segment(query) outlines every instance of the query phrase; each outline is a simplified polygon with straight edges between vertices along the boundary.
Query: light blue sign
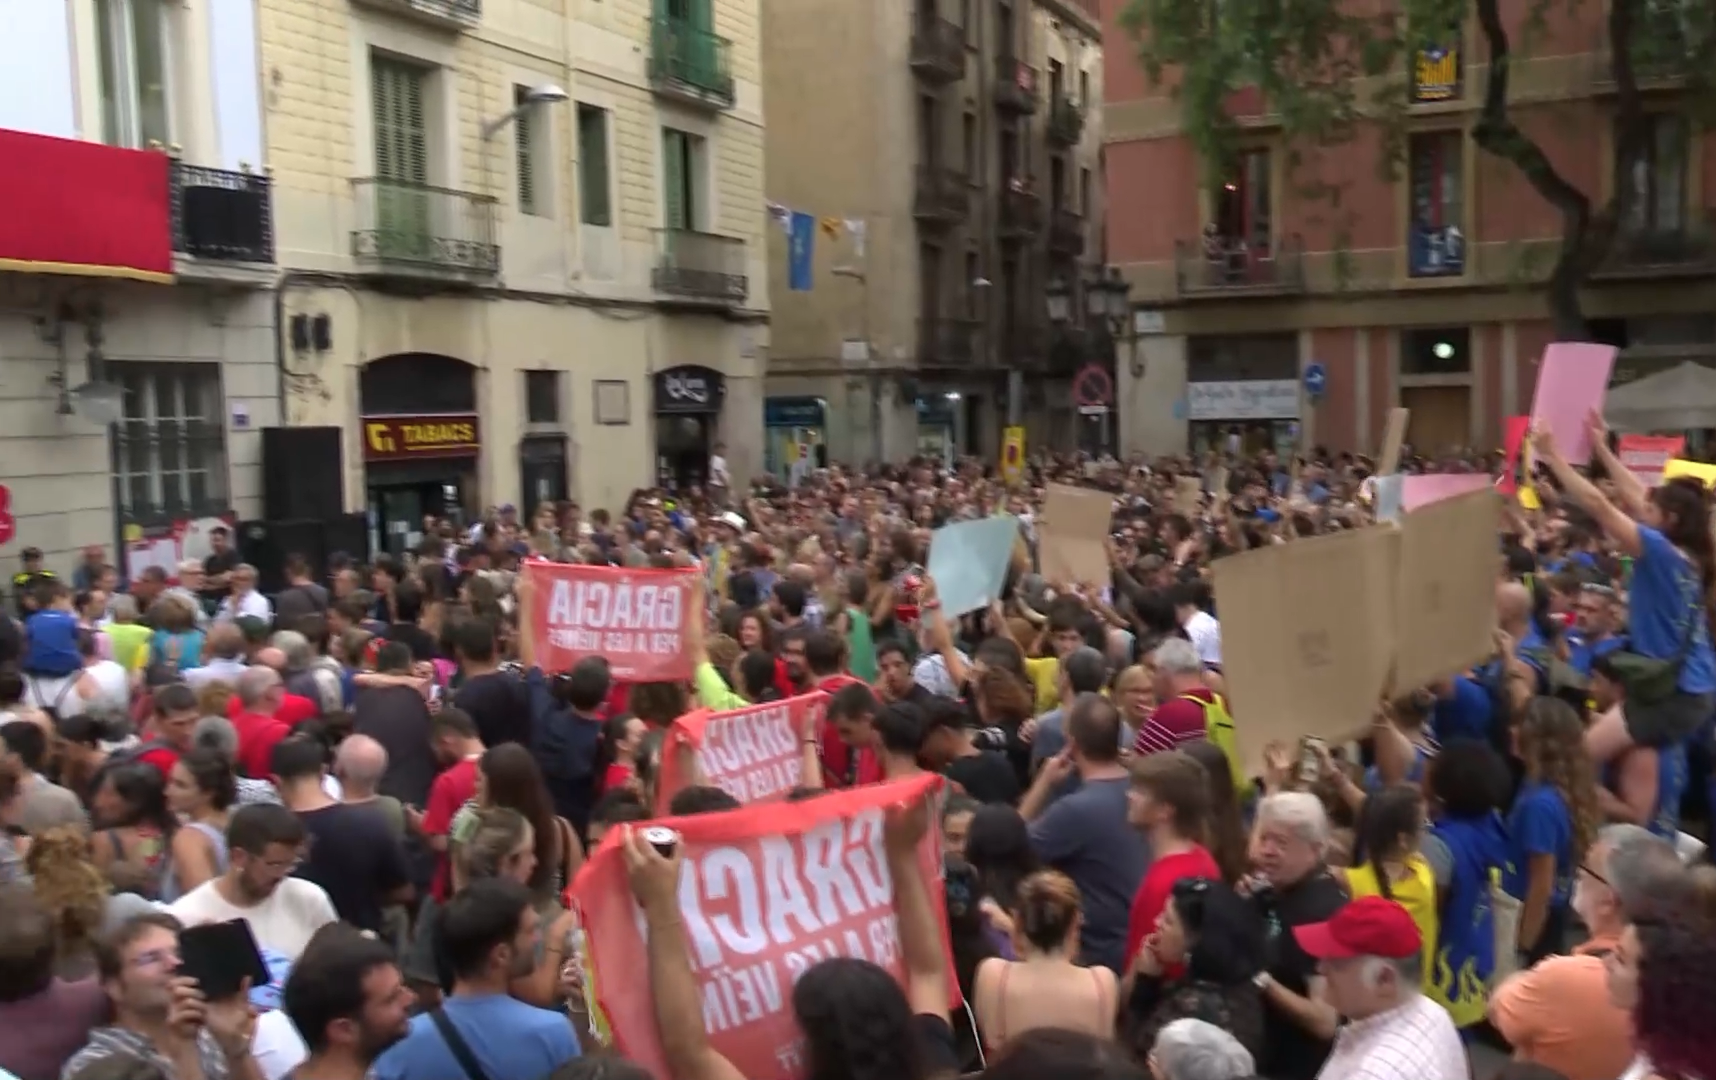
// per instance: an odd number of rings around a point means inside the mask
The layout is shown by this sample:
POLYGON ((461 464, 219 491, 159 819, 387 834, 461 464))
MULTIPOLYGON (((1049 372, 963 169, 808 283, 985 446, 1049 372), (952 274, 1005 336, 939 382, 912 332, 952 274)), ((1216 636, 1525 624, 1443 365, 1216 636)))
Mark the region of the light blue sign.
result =
POLYGON ((1019 530, 1018 520, 1006 514, 981 519, 955 522, 936 530, 932 535, 927 568, 928 576, 933 579, 946 616, 950 618, 987 607, 999 598, 1019 530))
POLYGON ((1326 390, 1328 375, 1324 363, 1314 361, 1307 366, 1303 375, 1303 384, 1306 392, 1313 401, 1320 399, 1326 390))

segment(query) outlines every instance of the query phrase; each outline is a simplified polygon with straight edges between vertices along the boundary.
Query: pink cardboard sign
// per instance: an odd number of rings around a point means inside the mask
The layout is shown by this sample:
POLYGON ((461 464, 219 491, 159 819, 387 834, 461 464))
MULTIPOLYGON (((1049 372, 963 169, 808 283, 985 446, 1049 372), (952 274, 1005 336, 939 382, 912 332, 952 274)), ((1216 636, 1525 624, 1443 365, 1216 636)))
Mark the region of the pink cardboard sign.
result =
POLYGON ((1406 475, 1402 487, 1402 510, 1409 512, 1429 504, 1492 486, 1493 480, 1486 474, 1452 474, 1406 475))
POLYGON ((1581 465, 1588 462, 1591 449, 1584 422, 1592 409, 1601 411, 1617 352, 1614 347, 1595 343, 1557 342, 1547 346, 1541 361, 1530 415, 1533 423, 1545 427, 1553 434, 1562 454, 1569 463, 1581 465))

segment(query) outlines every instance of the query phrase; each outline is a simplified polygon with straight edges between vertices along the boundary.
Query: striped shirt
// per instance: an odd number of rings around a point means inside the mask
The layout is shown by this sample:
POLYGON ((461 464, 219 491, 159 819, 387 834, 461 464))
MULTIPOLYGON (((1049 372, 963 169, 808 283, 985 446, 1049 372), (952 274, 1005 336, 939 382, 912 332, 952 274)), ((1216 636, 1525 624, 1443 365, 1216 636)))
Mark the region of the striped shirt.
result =
POLYGON ((1385 1012, 1347 1024, 1337 1034, 1332 1050, 1316 1080, 1468 1080, 1470 1072, 1467 1056, 1459 1034, 1445 1009, 1429 998, 1413 992, 1409 1000, 1385 1012))
MULTIPOLYGON (((177 1073, 172 1061, 160 1052, 149 1038, 132 1030, 116 1027, 102 1027, 91 1030, 88 1043, 66 1062, 61 1073, 62 1080, 70 1080, 93 1063, 116 1057, 138 1058, 154 1066, 169 1080, 175 1080, 177 1073)), ((203 1080, 229 1080, 228 1060, 211 1033, 205 1029, 199 1029, 197 1035, 197 1050, 203 1080)))

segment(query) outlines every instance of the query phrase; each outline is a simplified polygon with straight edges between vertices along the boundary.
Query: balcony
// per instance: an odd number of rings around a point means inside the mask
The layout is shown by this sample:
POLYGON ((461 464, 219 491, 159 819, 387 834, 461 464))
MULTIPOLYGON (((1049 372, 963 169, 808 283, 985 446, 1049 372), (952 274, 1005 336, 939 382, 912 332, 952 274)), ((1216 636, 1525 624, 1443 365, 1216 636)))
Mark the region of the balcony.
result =
POLYGON ((914 201, 914 213, 920 224, 945 228, 964 220, 969 210, 970 186, 966 175, 958 170, 934 166, 920 166, 917 171, 914 201))
POLYGON ((921 369, 965 368, 973 365, 976 352, 978 321, 973 319, 921 316, 919 322, 918 364, 921 369))
POLYGON ((1708 275, 1716 272, 1716 239, 1708 225, 1712 211, 1706 211, 1700 223, 1684 223, 1666 227, 1632 226, 1621 230, 1594 276, 1609 280, 1624 279, 1654 279, 1708 275))
POLYGON ((1057 207, 1049 214, 1048 243, 1049 251, 1055 255, 1076 258, 1083 254, 1085 247, 1084 221, 1081 215, 1065 207, 1057 207))
MULTIPOLYGON (((1695 73, 1699 60, 1699 50, 1692 31, 1682 20, 1681 14, 1671 4, 1653 15, 1644 4, 1636 16, 1630 51, 1636 82, 1645 89, 1680 85, 1695 73)), ((1614 54, 1605 26, 1599 33, 1589 56, 1593 66, 1591 82, 1595 91, 1611 93, 1615 91, 1614 54)))
POLYGON ((482 0, 353 0, 353 2, 369 8, 405 17, 424 25, 444 30, 462 31, 476 28, 482 20, 482 0))
POLYGON ((170 164, 170 212, 175 271, 181 277, 213 276, 225 278, 233 267, 266 268, 264 276, 272 278, 275 253, 272 229, 271 180, 263 175, 189 165, 174 159, 170 164))
POLYGON ((1456 277, 1465 273, 1465 243, 1462 231, 1456 226, 1432 227, 1413 225, 1408 240, 1408 256, 1409 276, 1416 278, 1441 277, 1456 277))
POLYGON ((1179 292, 1184 296, 1269 296, 1300 293, 1305 290, 1302 240, 1296 235, 1282 238, 1275 243, 1273 250, 1254 248, 1243 241, 1211 234, 1196 242, 1176 243, 1176 273, 1179 292))
POLYGON ((1033 114, 1037 107, 1037 70, 1013 56, 997 56, 996 62, 994 88, 993 92, 995 104, 1001 111, 1021 115, 1033 114))
POLYGON ((652 273, 652 285, 656 291, 689 301, 727 305, 742 303, 748 295, 748 280, 746 272, 746 247, 743 239, 685 229, 656 229, 657 253, 652 273))
POLYGON ((916 75, 926 83, 935 86, 949 85, 963 79, 966 68, 966 45, 964 28, 944 18, 931 16, 918 21, 910 44, 910 64, 916 75))
POLYGON ((353 180, 358 228, 351 233, 355 261, 380 275, 456 281, 478 281, 498 276, 501 250, 496 240, 496 200, 489 196, 410 182, 378 178, 353 180))
POLYGON ((999 202, 999 236, 1005 242, 1017 243, 1030 240, 1042 231, 1044 212, 1043 202, 1033 184, 1029 180, 1011 179, 1004 185, 999 202))
POLYGON ((1066 147, 1076 146, 1083 135, 1084 117, 1082 106, 1061 94, 1055 97, 1051 104, 1046 123, 1045 137, 1051 144, 1066 147))
POLYGON ((658 94, 681 103, 708 109, 731 109, 737 98, 731 60, 732 43, 728 40, 679 18, 658 16, 652 22, 649 71, 652 84, 658 94))

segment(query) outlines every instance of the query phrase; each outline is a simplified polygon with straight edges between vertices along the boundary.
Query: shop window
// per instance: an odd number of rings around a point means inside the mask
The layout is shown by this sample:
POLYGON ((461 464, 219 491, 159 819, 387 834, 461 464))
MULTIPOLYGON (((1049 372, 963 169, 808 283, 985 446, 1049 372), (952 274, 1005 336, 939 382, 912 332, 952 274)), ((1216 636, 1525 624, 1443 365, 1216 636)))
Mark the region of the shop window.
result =
POLYGON ((1412 277, 1456 276, 1464 273, 1463 180, 1464 131, 1440 131, 1414 134, 1409 142, 1411 209, 1408 242, 1409 271, 1412 277))
POLYGON ((125 519, 141 523, 198 517, 226 512, 228 502, 222 392, 218 364, 115 363, 108 369, 123 391, 123 418, 113 427, 112 454, 117 504, 125 519))
POLYGON ((1649 114, 1645 118, 1648 131, 1639 151, 1626 170, 1633 197, 1627 224, 1630 232, 1657 234, 1677 233, 1685 227, 1686 187, 1689 137, 1687 118, 1678 114, 1649 114))
POLYGON ((560 420, 561 373, 553 370, 531 370, 525 372, 526 419, 529 424, 558 424, 560 420))
POLYGON ((1404 376, 1431 376, 1464 375, 1471 373, 1470 341, 1470 328, 1460 327, 1410 329, 1403 333, 1399 372, 1404 376))

